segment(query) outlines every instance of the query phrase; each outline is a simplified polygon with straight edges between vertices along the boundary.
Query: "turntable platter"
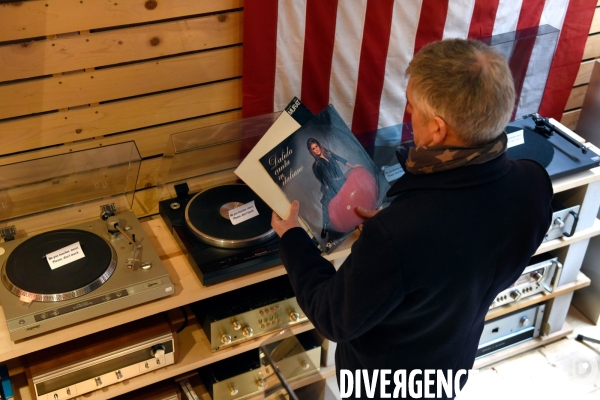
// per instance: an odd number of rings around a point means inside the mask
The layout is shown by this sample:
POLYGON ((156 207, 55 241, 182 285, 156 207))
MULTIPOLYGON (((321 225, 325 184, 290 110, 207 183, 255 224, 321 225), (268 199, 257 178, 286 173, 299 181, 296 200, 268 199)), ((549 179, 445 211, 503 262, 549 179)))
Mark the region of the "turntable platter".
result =
POLYGON ((94 233, 76 229, 63 229, 43 233, 32 237, 19 244, 11 253, 2 268, 2 280, 5 286, 13 293, 18 296, 26 295, 36 301, 47 302, 66 300, 74 298, 90 292, 102 285, 112 275, 117 263, 116 253, 111 245, 101 237, 94 233), (53 270, 49 266, 46 255, 73 244, 79 242, 85 257, 74 261, 53 270))
POLYGON ((225 248, 238 248, 250 246, 265 242, 272 238, 276 234, 270 225, 272 210, 245 184, 230 184, 211 188, 197 194, 188 202, 185 212, 186 225, 195 236, 203 242, 213 246, 225 248), (258 215, 234 226, 229 219, 227 211, 252 201, 254 201, 258 215))

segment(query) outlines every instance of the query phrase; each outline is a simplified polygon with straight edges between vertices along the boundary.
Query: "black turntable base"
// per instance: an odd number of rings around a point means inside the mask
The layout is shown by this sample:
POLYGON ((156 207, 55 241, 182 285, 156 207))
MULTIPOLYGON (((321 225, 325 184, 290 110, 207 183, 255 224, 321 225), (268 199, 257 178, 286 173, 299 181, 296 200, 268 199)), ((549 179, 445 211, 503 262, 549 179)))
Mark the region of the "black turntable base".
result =
POLYGON ((271 209, 253 192, 246 185, 238 184, 217 186, 195 194, 188 193, 187 183, 176 186, 178 197, 159 202, 159 211, 165 222, 181 246, 187 251, 188 259, 201 281, 206 286, 225 281, 233 278, 281 264, 279 256, 279 238, 270 227, 271 209), (225 215, 230 208, 255 201, 258 216, 234 226, 225 215))

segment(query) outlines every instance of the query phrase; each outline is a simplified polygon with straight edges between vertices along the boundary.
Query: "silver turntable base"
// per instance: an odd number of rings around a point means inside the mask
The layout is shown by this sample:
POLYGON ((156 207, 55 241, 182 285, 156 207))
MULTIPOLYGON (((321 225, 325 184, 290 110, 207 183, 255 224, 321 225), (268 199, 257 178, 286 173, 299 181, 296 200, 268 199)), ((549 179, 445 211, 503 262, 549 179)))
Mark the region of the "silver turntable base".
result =
MULTIPOLYGON (((105 269, 112 270, 108 277, 89 285, 84 285, 85 290, 75 287, 67 293, 29 293, 27 288, 20 287, 9 279, 10 275, 6 273, 6 266, 12 252, 19 253, 18 246, 36 237, 17 239, 0 244, 0 261, 2 282, 0 286, 0 299, 8 325, 10 337, 13 341, 40 334, 170 295, 174 293, 174 288, 165 268, 133 212, 125 212, 117 215, 120 227, 127 227, 126 232, 131 238, 134 234, 135 240, 140 246, 136 255, 137 262, 131 263, 133 247, 129 239, 120 233, 109 233, 106 222, 99 218, 93 221, 70 226, 67 230, 80 230, 98 235, 111 250, 112 256, 105 269), (23 300, 27 296, 37 299, 29 303, 23 300), (112 257, 116 258, 116 267, 114 267, 112 257)), ((60 277, 59 269, 51 271, 48 266, 48 287, 57 287, 56 282, 52 282, 52 277, 60 277)), ((10 260, 9 265, 14 264, 14 257, 10 260)), ((94 261, 88 258, 87 263, 94 261)))

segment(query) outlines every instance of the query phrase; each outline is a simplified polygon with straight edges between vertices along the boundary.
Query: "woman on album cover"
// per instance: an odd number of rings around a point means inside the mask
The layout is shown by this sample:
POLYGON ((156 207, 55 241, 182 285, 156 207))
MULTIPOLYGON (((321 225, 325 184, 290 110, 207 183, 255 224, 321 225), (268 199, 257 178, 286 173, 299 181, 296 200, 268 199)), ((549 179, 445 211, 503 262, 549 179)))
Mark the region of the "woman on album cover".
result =
POLYGON ((312 167, 313 172, 315 176, 321 184, 321 191, 323 195, 321 199, 323 220, 323 228, 321 234, 321 238, 325 238, 329 230, 329 221, 330 223, 328 208, 330 202, 337 194, 341 189, 346 180, 338 162, 351 168, 359 167, 359 164, 352 165, 347 160, 321 145, 314 137, 307 140, 307 148, 315 160, 312 167))

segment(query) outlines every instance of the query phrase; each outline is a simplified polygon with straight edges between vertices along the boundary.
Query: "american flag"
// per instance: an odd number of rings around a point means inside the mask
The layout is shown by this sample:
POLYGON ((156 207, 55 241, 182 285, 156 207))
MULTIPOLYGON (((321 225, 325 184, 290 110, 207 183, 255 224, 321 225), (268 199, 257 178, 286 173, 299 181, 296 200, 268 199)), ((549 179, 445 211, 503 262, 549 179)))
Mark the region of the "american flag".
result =
POLYGON ((519 96, 515 116, 537 111, 544 116, 560 120, 580 65, 585 44, 596 5, 595 0, 246 0, 244 10, 243 115, 247 117, 282 110, 295 95, 316 114, 331 103, 356 135, 401 125, 405 120, 405 93, 407 81, 404 72, 413 55, 428 42, 449 38, 466 38, 479 39, 547 25, 554 28, 556 52, 548 51, 548 40, 538 46, 543 35, 516 45, 499 46, 511 65, 519 96))

